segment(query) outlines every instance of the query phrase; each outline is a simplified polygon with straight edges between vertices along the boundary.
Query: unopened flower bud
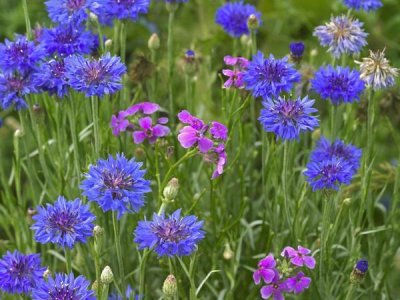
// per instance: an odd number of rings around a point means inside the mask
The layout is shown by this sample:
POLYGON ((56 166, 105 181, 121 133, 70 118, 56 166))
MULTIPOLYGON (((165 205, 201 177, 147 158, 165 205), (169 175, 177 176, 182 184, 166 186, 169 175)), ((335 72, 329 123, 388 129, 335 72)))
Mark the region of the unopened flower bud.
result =
POLYGON ((104 43, 106 50, 110 50, 112 46, 112 42, 113 43, 111 39, 107 39, 104 43))
POLYGON ((166 2, 166 8, 169 13, 175 12, 176 11, 178 7, 178 3, 172 2, 166 2))
POLYGON ((229 260, 233 258, 234 254, 234 253, 231 249, 228 243, 227 245, 226 243, 225 248, 223 253, 223 257, 225 260, 229 260))
POLYGON ((98 17, 95 13, 91 12, 89 12, 89 19, 94 22, 97 22, 98 21, 98 17))
POLYGON ((259 27, 260 23, 256 15, 255 14, 251 14, 248 18, 247 21, 247 25, 249 30, 257 30, 259 27))
POLYGON ((314 57, 318 55, 318 50, 316 49, 312 49, 310 52, 310 56, 313 56, 314 57))
POLYGON ((104 232, 104 229, 101 227, 97 225, 96 225, 93 230, 93 236, 94 234, 95 238, 99 238, 103 236, 104 232))
POLYGON ((347 205, 346 206, 350 204, 351 202, 351 198, 345 198, 343 201, 343 205, 347 205))
POLYGON ((19 138, 23 136, 24 134, 23 130, 21 129, 16 129, 14 133, 14 137, 19 138))
POLYGON ((368 261, 365 259, 360 259, 356 264, 353 269, 353 270, 350 275, 350 282, 353 284, 357 284, 361 283, 364 279, 368 270, 368 261))
POLYGON ((148 48, 153 51, 158 50, 160 47, 160 41, 159 36, 155 33, 153 33, 150 37, 148 41, 148 48))
POLYGON ((51 271, 48 269, 46 269, 43 274, 43 277, 46 281, 50 275, 51 277, 51 271))
POLYGON ((176 178, 172 178, 168 183, 166 187, 164 188, 163 193, 164 198, 168 201, 172 201, 175 200, 179 190, 179 180, 176 178))
POLYGON ((170 298, 174 297, 177 293, 177 284, 176 279, 174 275, 170 274, 171 275, 168 275, 163 284, 162 290, 164 295, 166 298, 170 298))
POLYGON ((139 147, 135 149, 134 154, 135 152, 135 157, 139 159, 141 159, 145 157, 145 152, 143 148, 139 147))
POLYGON ((112 271, 110 267, 108 266, 106 266, 103 270, 101 274, 100 279, 102 284, 109 284, 113 282, 114 276, 112 271))
POLYGON ((303 56, 305 48, 305 46, 303 42, 293 42, 289 44, 290 54, 290 59, 295 62, 297 63, 300 62, 303 56))
POLYGON ((97 281, 98 280, 95 280, 92 285, 91 288, 91 290, 96 291, 97 291, 98 287, 99 289, 99 285, 97 281))
POLYGON ((321 130, 319 129, 317 129, 313 131, 312 135, 312 139, 315 141, 319 140, 321 136, 321 130))

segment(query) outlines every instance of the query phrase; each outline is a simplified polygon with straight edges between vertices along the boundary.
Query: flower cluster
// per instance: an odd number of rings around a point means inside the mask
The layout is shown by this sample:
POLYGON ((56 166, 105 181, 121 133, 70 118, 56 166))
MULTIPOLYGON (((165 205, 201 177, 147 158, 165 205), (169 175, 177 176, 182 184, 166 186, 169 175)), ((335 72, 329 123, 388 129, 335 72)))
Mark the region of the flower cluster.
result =
POLYGON ((256 17, 259 23, 261 22, 261 13, 257 11, 255 7, 249 4, 245 4, 241 1, 237 2, 229 2, 224 5, 217 10, 215 19, 217 24, 218 24, 231 36, 235 38, 239 38, 243 35, 249 34, 249 29, 247 23, 248 19, 252 14, 256 17))
POLYGON ((110 210, 118 212, 118 218, 122 217, 122 214, 136 212, 144 205, 144 194, 150 192, 150 181, 143 179, 146 171, 141 169, 142 163, 137 162, 133 159, 127 160, 123 154, 117 154, 115 158, 110 154, 107 160, 101 159, 98 160, 96 165, 90 165, 89 170, 81 184, 82 194, 88 197, 89 201, 96 202, 105 212, 110 210))
POLYGON ((270 298, 284 300, 284 293, 292 293, 297 294, 301 293, 310 286, 311 278, 305 276, 305 273, 299 269, 305 267, 309 269, 315 269, 315 259, 310 255, 311 251, 299 245, 297 250, 291 247, 285 247, 280 255, 284 258, 281 260, 276 260, 272 254, 270 254, 263 259, 259 261, 257 270, 253 273, 253 280, 258 286, 262 281, 265 285, 261 288, 260 292, 263 299, 268 299, 270 298))
POLYGON ((0 260, 0 290, 12 294, 29 294, 32 290, 42 279, 45 268, 41 267, 41 262, 39 254, 23 254, 17 251, 11 252, 8 251, 0 260))
POLYGON ((313 35, 318 37, 321 45, 328 48, 328 50, 333 56, 337 58, 344 54, 358 54, 364 46, 367 45, 366 38, 368 34, 363 31, 363 23, 355 19, 355 20, 345 15, 336 17, 332 17, 330 21, 324 25, 316 27, 313 35))
POLYGON ((348 7, 352 9, 358 10, 373 11, 378 9, 383 6, 381 0, 344 0, 344 4, 348 7))
POLYGON ((222 70, 223 75, 229 77, 227 81, 224 83, 223 87, 226 88, 234 87, 239 89, 244 88, 244 83, 243 78, 244 72, 248 66, 249 62, 246 58, 240 57, 225 56, 224 59, 225 64, 229 66, 233 66, 233 70, 229 69, 226 69, 222 70))
POLYGON ((43 244, 50 243, 54 243, 64 248, 67 247, 72 249, 76 242, 86 243, 88 237, 92 236, 93 232, 95 216, 90 211, 88 205, 83 205, 80 199, 76 199, 73 201, 66 201, 64 197, 60 196, 54 204, 49 204, 45 207, 38 207, 37 209, 38 213, 32 217, 35 222, 31 227, 35 232, 35 240, 43 244))
POLYGON ((197 248, 197 244, 204 238, 203 221, 197 221, 197 217, 193 216, 189 216, 181 217, 181 210, 179 209, 167 218, 165 217, 163 212, 161 215, 153 214, 153 221, 140 221, 134 233, 135 237, 134 242, 139 244, 139 249, 153 249, 160 256, 187 256, 194 252, 197 248))
POLYGON ((338 190, 341 183, 342 184, 349 184, 360 165, 360 161, 362 153, 360 149, 350 144, 345 144, 343 141, 337 140, 331 143, 326 138, 322 137, 319 141, 316 147, 311 154, 310 161, 307 165, 307 169, 304 173, 313 190, 330 189, 338 190))
POLYGON ((150 102, 142 102, 134 105, 125 110, 120 111, 117 115, 113 115, 111 119, 111 124, 112 131, 115 136, 118 136, 121 132, 128 131, 132 132, 133 140, 135 144, 140 144, 147 140, 151 144, 155 143, 158 138, 165 137, 170 133, 170 129, 164 125, 168 123, 168 118, 164 117, 160 117, 154 122, 152 117, 156 112, 160 110, 160 106, 158 104, 150 102))
POLYGON ((322 99, 330 99, 333 105, 337 105, 342 102, 347 103, 351 103, 355 101, 359 101, 361 95, 365 89, 365 83, 360 78, 360 74, 357 70, 352 70, 348 67, 339 67, 334 68, 330 65, 326 67, 322 67, 316 72, 312 81, 312 89, 316 91, 320 95, 322 99))
POLYGON ((187 110, 179 112, 178 117, 181 122, 186 125, 179 131, 178 140, 183 148, 190 148, 195 147, 204 157, 205 161, 216 164, 216 168, 211 178, 214 179, 223 173, 223 170, 227 160, 227 156, 225 150, 225 146, 224 142, 228 139, 228 131, 224 124, 214 121, 207 124, 202 120, 191 115, 187 110))
POLYGON ((68 24, 72 22, 76 22, 80 23, 87 19, 88 16, 87 13, 88 10, 92 11, 99 6, 98 1, 94 0, 49 0, 45 2, 47 9, 49 17, 53 22, 63 24, 68 24))
POLYGON ((285 140, 297 139, 302 131, 311 131, 319 125, 318 118, 312 115, 312 114, 318 111, 313 106, 315 101, 309 99, 307 97, 292 100, 279 97, 276 99, 269 99, 263 102, 264 108, 261 110, 259 120, 266 132, 273 132, 279 137, 285 140))

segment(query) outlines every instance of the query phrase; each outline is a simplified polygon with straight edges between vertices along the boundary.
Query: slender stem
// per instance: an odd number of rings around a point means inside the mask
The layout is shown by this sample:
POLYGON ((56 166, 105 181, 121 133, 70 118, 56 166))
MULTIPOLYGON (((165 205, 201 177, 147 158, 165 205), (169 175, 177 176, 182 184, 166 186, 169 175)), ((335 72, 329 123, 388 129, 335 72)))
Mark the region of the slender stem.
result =
POLYGON ((143 255, 140 261, 140 268, 139 287, 139 296, 145 295, 144 294, 145 282, 145 278, 146 264, 150 251, 149 249, 145 249, 143 253, 143 255))
POLYGON ((94 96, 91 97, 92 113, 93 129, 94 133, 95 147, 95 151, 96 155, 99 155, 100 147, 99 125, 98 100, 94 96))
POLYGON ((337 106, 333 104, 330 105, 331 109, 330 117, 331 127, 331 136, 332 140, 336 139, 336 126, 337 126, 336 122, 337 106))
POLYGON ((164 179, 161 186, 162 186, 162 190, 164 189, 168 181, 171 174, 175 169, 177 167, 184 161, 192 156, 196 153, 196 149, 192 149, 194 150, 189 151, 174 164, 171 166, 164 177, 164 179))
POLYGON ((103 38, 102 28, 100 23, 98 19, 97 20, 97 17, 95 21, 98 33, 99 44, 100 46, 101 53, 104 53, 105 47, 104 43, 103 38))
POLYGON ((100 281, 101 283, 100 277, 101 273, 100 266, 100 248, 99 241, 95 238, 94 244, 95 264, 96 280, 98 284, 97 293, 97 297, 98 299, 102 299, 102 290, 100 286, 100 281))
POLYGON ((78 179, 80 175, 79 149, 79 146, 77 137, 76 122, 74 104, 74 100, 70 98, 69 105, 68 114, 70 125, 71 130, 71 134, 73 145, 74 152, 73 155, 74 157, 75 171, 78 179))
MULTIPOLYGON (((102 291, 100 295, 99 297, 98 295, 98 299, 108 300, 109 284, 105 284, 103 287, 102 291), (104 296, 101 296, 102 295, 104 296)), ((126 296, 125 290, 122 294, 124 295, 122 296, 126 296)), ((98 290, 101 290, 101 288, 99 285, 98 290)))
POLYGON ((31 39, 32 37, 32 32, 31 25, 30 21, 28 8, 27 4, 27 0, 22 0, 23 11, 25 20, 27 35, 28 39, 31 39))
POLYGON ((354 299, 353 294, 355 290, 355 288, 354 284, 350 284, 350 286, 347 293, 345 300, 352 300, 354 299))
POLYGON ((70 274, 72 271, 72 265, 71 254, 71 250, 69 248, 65 248, 65 254, 66 264, 66 268, 67 274, 70 274))
POLYGON ((327 273, 328 275, 328 271, 326 267, 328 265, 323 263, 326 258, 326 242, 328 238, 328 232, 330 224, 331 206, 332 206, 333 196, 332 198, 326 195, 323 200, 323 210, 322 225, 320 241, 320 252, 319 271, 320 285, 322 290, 324 290, 325 284, 324 278, 327 273))
POLYGON ((159 160, 159 148, 156 142, 155 147, 155 152, 154 150, 155 159, 155 169, 156 175, 155 173, 158 189, 158 197, 159 201, 162 201, 162 187, 160 175, 159 160))
POLYGON ((125 295, 126 288, 125 281, 124 268, 121 249, 121 244, 119 232, 118 223, 116 212, 113 212, 112 215, 113 227, 115 243, 116 247, 117 257, 119 269, 119 276, 121 281, 122 293, 123 300, 125 300, 126 296, 125 295))
MULTIPOLYGON (((288 179, 287 173, 288 165, 288 142, 284 140, 284 146, 283 144, 284 149, 283 162, 282 179, 282 183, 284 198, 284 208, 287 222, 288 228, 291 228, 291 221, 289 207, 289 203, 288 205, 289 200, 287 183, 288 179)), ((292 234, 294 234, 293 231, 292 234)))
POLYGON ((151 91, 150 96, 151 94, 151 98, 153 101, 156 97, 156 92, 157 74, 157 64, 156 60, 157 60, 156 56, 156 52, 155 50, 151 50, 151 61, 153 64, 155 69, 154 74, 151 80, 151 91))
POLYGON ((189 271, 190 291, 190 300, 195 300, 197 299, 196 292, 196 286, 194 280, 195 275, 194 272, 194 268, 196 256, 196 252, 190 259, 189 271))
POLYGON ((175 12, 174 10, 170 10, 169 14, 168 27, 168 38, 167 42, 168 52, 168 71, 169 93, 169 112, 173 117, 175 114, 174 109, 173 88, 173 81, 172 83, 174 70, 173 53, 173 28, 174 16, 175 12))

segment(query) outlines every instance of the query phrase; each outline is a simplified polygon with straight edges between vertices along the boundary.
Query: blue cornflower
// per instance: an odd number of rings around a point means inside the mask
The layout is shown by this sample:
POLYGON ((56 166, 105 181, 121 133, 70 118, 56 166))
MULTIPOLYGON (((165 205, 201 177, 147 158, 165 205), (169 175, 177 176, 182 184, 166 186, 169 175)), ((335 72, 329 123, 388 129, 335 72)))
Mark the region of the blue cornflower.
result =
POLYGON ((36 46, 34 42, 28 41, 25 36, 19 35, 15 35, 15 41, 10 41, 6 39, 4 44, 0 42, 0 67, 4 73, 9 74, 15 72, 26 73, 31 71, 35 67, 36 63, 42 59, 45 55, 44 51, 41 46, 36 46))
POLYGON ((367 44, 366 38, 368 34, 363 31, 363 23, 356 19, 355 20, 343 14, 342 16, 332 17, 330 21, 324 25, 316 27, 313 34, 314 36, 318 37, 321 45, 328 48, 328 50, 333 56, 337 58, 344 54, 356 54, 360 52, 363 47, 367 44))
POLYGON ((49 92, 50 94, 54 94, 61 98, 68 94, 68 90, 69 86, 68 82, 65 76, 65 64, 63 58, 59 59, 52 59, 48 61, 42 63, 37 69, 33 76, 33 82, 36 87, 49 92))
POLYGON ((224 5, 217 10, 215 19, 217 24, 218 24, 231 36, 236 38, 240 37, 245 34, 249 34, 249 30, 248 28, 247 21, 250 15, 255 15, 260 23, 261 21, 261 13, 257 11, 253 5, 248 4, 244 4, 242 0, 238 2, 229 2, 224 5))
POLYGON ((136 1, 128 0, 101 0, 104 2, 98 7, 100 8, 93 10, 98 16, 101 23, 105 25, 112 25, 113 19, 126 20, 131 20, 135 21, 139 18, 140 14, 146 14, 148 11, 150 3, 150 0, 134 0, 136 1))
POLYGON ((203 225, 203 221, 197 221, 197 217, 191 216, 181 217, 181 210, 179 209, 167 218, 165 218, 164 214, 160 215, 154 214, 152 221, 140 221, 134 233, 135 237, 133 241, 139 244, 139 249, 147 248, 152 249, 160 256, 187 256, 197 249, 198 242, 203 239, 205 234, 202 229, 203 225))
POLYGON ((89 289, 90 282, 83 276, 74 277, 73 273, 67 274, 56 273, 54 278, 51 276, 49 276, 47 281, 43 280, 39 283, 37 287, 33 290, 32 297, 33 300, 58 300, 62 299, 81 300, 95 300, 96 298, 93 291, 89 289))
POLYGON ((142 163, 137 162, 133 159, 127 160, 123 154, 117 154, 115 159, 111 154, 107 160, 102 159, 98 160, 96 165, 91 165, 87 174, 85 175, 86 179, 82 182, 80 187, 83 191, 83 195, 87 196, 89 200, 97 202, 104 212, 111 210, 118 212, 119 219, 124 213, 137 212, 144 204, 144 194, 151 191, 150 185, 150 181, 143 179, 146 171, 141 169, 142 163))
MULTIPOLYGON (((139 300, 143 299, 142 298, 141 296, 140 298, 129 283, 126 289, 125 294, 126 299, 139 300)), ((122 296, 115 292, 114 292, 109 295, 108 300, 121 300, 123 299, 122 296)))
POLYGON ((80 55, 71 56, 65 59, 66 69, 66 76, 71 87, 80 92, 84 92, 86 96, 97 96, 101 97, 107 94, 113 94, 122 88, 121 79, 122 75, 126 72, 126 67, 117 56, 112 56, 108 53, 103 55, 98 59, 88 59, 80 55))
POLYGON ((334 156, 341 159, 349 164, 353 172, 356 173, 360 165, 360 161, 362 154, 362 150, 350 144, 346 144, 342 141, 338 139, 332 143, 324 137, 321 138, 318 142, 316 147, 311 154, 310 159, 314 161, 320 161, 332 159, 334 156))
POLYGON ((93 232, 95 216, 90 211, 88 205, 83 204, 79 198, 72 201, 68 201, 60 195, 54 204, 49 204, 45 207, 38 207, 37 209, 38 213, 32 217, 35 222, 30 228, 35 231, 35 240, 43 244, 50 243, 54 243, 64 248, 67 247, 72 248, 76 242, 86 243, 88 237, 93 235, 92 230, 93 232))
POLYGON ((12 254, 9 250, 0 260, 0 289, 8 293, 15 294, 19 294, 23 293, 28 294, 36 285, 43 278, 43 274, 46 269, 41 266, 41 260, 39 254, 23 254, 15 250, 12 254))
POLYGON ((27 103, 25 101, 24 96, 25 96, 31 93, 35 93, 36 89, 32 81, 30 74, 24 75, 16 73, 10 74, 4 74, 0 73, 0 102, 2 109, 6 109, 14 105, 16 110, 24 109, 28 107, 27 103))
POLYGON ((300 98, 292 100, 279 97, 276 99, 269 99, 263 102, 264 109, 261 110, 259 120, 266 132, 273 132, 279 137, 286 140, 298 139, 299 135, 302 131, 310 131, 317 127, 319 123, 318 118, 311 114, 318 110, 312 107, 315 101, 307 98, 309 97, 300 98))
POLYGON ((49 0, 45 2, 49 16, 52 21, 56 23, 65 24, 72 22, 76 22, 80 23, 88 18, 86 10, 91 11, 95 9, 99 6, 98 0, 49 0))
POLYGON ((304 174, 307 178, 307 181, 311 186, 314 191, 322 189, 331 189, 338 190, 341 184, 349 184, 351 180, 354 173, 352 169, 352 165, 347 161, 343 159, 337 157, 333 157, 329 159, 318 161, 312 160, 307 164, 307 168, 304 174))
POLYGON ((62 25, 49 29, 43 29, 42 35, 40 37, 40 43, 45 49, 48 55, 50 56, 54 55, 68 57, 66 56, 77 54, 90 54, 96 50, 98 46, 98 37, 90 31, 85 30, 83 26, 72 23, 62 25))
POLYGON ((261 97, 265 99, 272 97, 278 97, 281 92, 288 92, 291 90, 294 83, 300 81, 300 74, 294 69, 293 64, 289 63, 287 57, 280 59, 275 59, 273 55, 271 54, 268 59, 264 59, 264 55, 259 51, 253 58, 243 75, 243 79, 246 85, 246 89, 251 91, 254 97, 261 97))
POLYGON ((330 99, 333 104, 337 105, 342 102, 349 103, 360 100, 361 95, 365 89, 365 83, 360 77, 360 73, 356 70, 352 70, 348 67, 339 67, 334 68, 330 65, 326 67, 322 67, 315 73, 314 78, 311 82, 312 84, 312 89, 316 91, 323 99, 330 99))
POLYGON ((344 4, 348 7, 352 9, 358 10, 373 11, 378 9, 383 6, 382 2, 379 0, 344 0, 344 4))
POLYGON ((354 268, 355 269, 359 272, 365 274, 368 270, 368 261, 365 259, 360 259, 356 264, 354 268))

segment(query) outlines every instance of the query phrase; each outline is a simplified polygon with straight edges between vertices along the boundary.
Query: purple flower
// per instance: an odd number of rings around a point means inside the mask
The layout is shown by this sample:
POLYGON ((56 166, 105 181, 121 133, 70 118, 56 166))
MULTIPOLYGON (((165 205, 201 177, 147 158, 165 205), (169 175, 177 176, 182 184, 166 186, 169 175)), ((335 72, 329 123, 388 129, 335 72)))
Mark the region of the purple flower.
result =
POLYGON ((66 69, 66 73, 65 73, 71 87, 76 90, 85 93, 86 97, 95 96, 102 97, 107 94, 113 94, 122 88, 122 77, 126 70, 125 66, 117 56, 112 56, 108 53, 103 55, 98 59, 88 59, 80 55, 70 56, 65 59, 66 69))
POLYGON ((126 131, 126 129, 130 126, 130 122, 125 118, 130 115, 127 111, 120 111, 117 116, 115 115, 112 116, 111 121, 111 126, 113 135, 117 136, 122 132, 126 131))
POLYGON ((212 175, 212 179, 214 179, 223 174, 225 165, 226 165, 227 161, 227 155, 225 150, 225 146, 224 144, 220 144, 216 147, 214 147, 213 151, 210 153, 205 154, 204 158, 207 161, 215 164, 216 167, 212 175))
POLYGON ((35 222, 31 227, 35 232, 35 240, 43 244, 50 243, 54 243, 64 248, 73 248, 76 242, 86 243, 88 238, 93 235, 94 221, 97 218, 91 213, 88 205, 83 204, 79 198, 72 201, 66 201, 64 197, 59 196, 57 200, 53 205, 48 203, 46 207, 37 207, 38 213, 32 217, 35 222))
POLYGON ((134 242, 139 244, 139 249, 153 249, 160 257, 165 256, 171 257, 176 256, 187 256, 193 253, 197 248, 197 244, 204 238, 203 221, 197 221, 197 217, 191 216, 181 217, 181 210, 179 209, 167 218, 163 214, 161 215, 153 214, 153 221, 140 221, 134 233, 135 237, 134 242))
POLYGON ((287 57, 280 59, 275 59, 273 55, 271 54, 268 59, 265 59, 263 54, 259 51, 253 58, 244 74, 243 79, 246 85, 246 89, 251 91, 254 97, 261 97, 265 99, 272 97, 278 97, 281 92, 290 92, 294 83, 300 81, 300 74, 293 68, 293 64, 289 63, 287 57))
POLYGON ((98 16, 101 23, 105 25, 112 25, 113 19, 126 20, 131 20, 135 21, 139 18, 140 14, 147 14, 150 4, 150 0, 102 0, 103 3, 96 9, 93 10, 98 16))
POLYGON ((214 121, 210 123, 212 124, 211 125, 210 132, 213 138, 215 139, 219 139, 224 141, 227 140, 228 128, 227 130, 226 126, 218 122, 214 121))
POLYGON ((303 42, 294 42, 290 43, 289 47, 291 55, 296 58, 301 58, 303 55, 305 48, 305 46, 303 42))
POLYGON ((224 59, 226 65, 233 66, 234 68, 233 70, 229 69, 226 69, 222 70, 223 75, 227 76, 229 77, 227 81, 225 82, 223 87, 226 88, 235 87, 240 89, 244 87, 244 83, 243 78, 244 72, 248 66, 249 62, 246 58, 240 57, 225 56, 224 59))
POLYGON ((277 274, 276 266, 276 262, 272 254, 267 255, 264 259, 260 260, 258 264, 258 268, 253 274, 253 279, 255 283, 255 284, 259 284, 261 282, 261 278, 266 284, 273 282, 276 277, 280 278, 278 272, 277 274))
POLYGON ((298 250, 293 249, 295 248, 289 247, 285 247, 282 252, 281 256, 289 258, 291 263, 296 266, 300 267, 304 265, 308 268, 313 269, 315 268, 315 264, 316 264, 315 260, 312 256, 308 256, 311 252, 312 251, 308 249, 301 246, 298 246, 298 250))
POLYGON ((209 126, 204 124, 201 120, 195 117, 191 116, 188 111, 183 111, 178 114, 179 121, 187 124, 191 124, 190 126, 186 126, 182 128, 179 132, 178 139, 180 143, 183 148, 190 148, 194 146, 198 147, 200 152, 207 153, 213 146, 213 142, 210 138, 206 137, 207 130, 209 129, 209 126))
POLYGON ((279 137, 285 140, 290 140, 297 139, 302 131, 311 131, 319 125, 318 118, 311 114, 318 111, 314 108, 313 109, 314 100, 310 100, 307 96, 304 99, 299 98, 295 100, 287 99, 279 97, 279 98, 275 100, 269 99, 263 102, 264 109, 261 110, 259 120, 266 132, 273 132, 279 137))
POLYGON ((368 270, 368 261, 365 259, 361 259, 356 263, 355 268, 358 272, 365 274, 368 270))
POLYGON ((279 275, 278 278, 276 278, 269 284, 262 287, 260 291, 262 299, 268 299, 272 296, 274 300, 284 300, 283 292, 289 292, 290 290, 286 283, 286 281, 281 282, 279 279, 279 275))
POLYGON ((382 2, 379 0, 344 0, 344 4, 348 7, 357 10, 373 11, 383 6, 382 2))
POLYGON ((0 102, 1 106, 4 110, 8 108, 13 105, 16 110, 24 109, 28 107, 27 103, 25 101, 24 97, 29 94, 37 92, 36 88, 32 81, 30 74, 23 75, 15 73, 11 74, 4 74, 0 72, 0 102))
POLYGON ((0 42, 0 67, 4 73, 9 74, 16 72, 23 73, 27 73, 31 72, 37 63, 43 58, 45 54, 42 47, 38 46, 35 46, 34 42, 28 41, 26 37, 21 35, 15 35, 15 41, 10 41, 6 39, 4 44, 0 42))
MULTIPOLYGON (((157 124, 153 126, 151 117, 145 117, 138 120, 138 124, 141 129, 142 130, 137 130, 133 132, 132 137, 133 135, 134 143, 138 144, 142 143, 147 138, 152 145, 159 137, 163 137, 169 134, 170 130, 168 127, 160 124, 157 124)), ((162 119, 158 121, 165 124, 165 118, 160 118, 162 119)))
POLYGON ((87 15, 86 11, 88 10, 92 11, 94 9, 99 6, 98 0, 49 0, 45 2, 49 16, 52 21, 56 23, 67 24, 71 22, 81 22, 87 19, 87 15))
POLYGON ((67 95, 69 91, 69 85, 67 80, 65 76, 65 64, 63 58, 59 59, 52 59, 46 62, 44 62, 38 67, 33 75, 32 81, 36 87, 48 92, 53 95, 54 94, 61 98, 67 95))
POLYGON ((250 15, 255 15, 259 22, 261 22, 261 13, 257 11, 255 7, 249 4, 245 4, 241 1, 236 2, 229 2, 224 5, 217 10, 215 19, 217 24, 221 26, 225 31, 227 33, 234 38, 238 38, 245 34, 249 34, 249 30, 248 28, 247 21, 250 15))
POLYGON ((296 294, 302 293, 304 290, 308 288, 311 282, 311 278, 304 276, 304 272, 300 272, 296 274, 296 276, 288 278, 285 282, 289 290, 294 292, 296 294))
POLYGON ((328 47, 328 51, 336 58, 340 57, 343 54, 356 54, 360 52, 363 47, 367 44, 366 37, 369 35, 363 31, 363 23, 356 19, 354 20, 345 15, 335 17, 331 17, 331 21, 324 25, 316 27, 313 34, 315 36, 319 39, 321 46, 328 47))
POLYGON ((42 281, 43 275, 45 268, 41 267, 41 260, 39 254, 23 254, 16 250, 12 253, 8 251, 0 260, 0 289, 6 293, 15 294, 19 294, 24 293, 28 295, 38 282, 42 281))
POLYGON ((158 104, 151 102, 142 102, 133 105, 126 110, 126 111, 128 114, 129 115, 133 115, 139 112, 140 113, 142 113, 146 115, 150 115, 154 113, 160 109, 160 107, 158 104))

